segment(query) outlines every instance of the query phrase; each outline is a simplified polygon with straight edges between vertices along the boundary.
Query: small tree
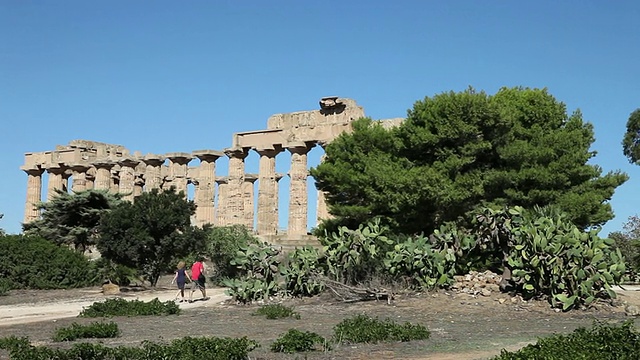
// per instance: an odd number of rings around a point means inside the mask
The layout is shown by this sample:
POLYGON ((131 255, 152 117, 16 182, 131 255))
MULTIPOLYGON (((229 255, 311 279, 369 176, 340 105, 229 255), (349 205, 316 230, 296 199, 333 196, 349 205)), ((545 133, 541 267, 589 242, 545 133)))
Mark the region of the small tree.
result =
POLYGON ((627 222, 623 223, 623 230, 610 233, 608 237, 615 242, 615 246, 620 249, 621 253, 624 255, 629 271, 633 274, 637 274, 640 270, 640 217, 636 215, 629 217, 627 222))
POLYGON ((238 276, 238 268, 230 263, 237 256, 237 252, 245 248, 250 244, 259 244, 259 240, 244 225, 234 225, 232 226, 226 226, 205 228, 206 234, 206 241, 205 250, 206 254, 214 264, 216 271, 215 278, 219 280, 223 278, 232 278, 238 276))
POLYGON ((99 190, 92 190, 70 193, 57 190, 57 195, 48 202, 42 202, 38 206, 43 212, 41 218, 32 222, 23 224, 23 230, 26 235, 36 235, 60 245, 72 245, 76 250, 84 252, 88 246, 94 245, 97 237, 97 228, 100 222, 100 217, 121 201, 119 195, 99 190))
POLYGON ((136 269, 142 273, 152 286, 156 286, 163 269, 169 268, 172 259, 203 250, 205 234, 203 230, 190 225, 190 218, 195 212, 196 207, 193 201, 185 200, 184 192, 176 193, 174 187, 169 190, 159 191, 155 189, 136 198, 133 203, 123 202, 117 206, 103 217, 99 228, 100 236, 97 246, 103 257, 110 259, 117 263, 136 269))
MULTIPOLYGON (((0 236, 2 236, 6 235, 6 234, 3 228, 0 228, 0 236)), ((3 219, 1 218, 5 215, 4 214, 0 214, 0 219, 3 219)))
POLYGON ((625 134, 622 142, 624 155, 628 158, 631 163, 638 165, 640 165, 640 109, 636 109, 635 111, 631 113, 626 125, 627 130, 625 134))

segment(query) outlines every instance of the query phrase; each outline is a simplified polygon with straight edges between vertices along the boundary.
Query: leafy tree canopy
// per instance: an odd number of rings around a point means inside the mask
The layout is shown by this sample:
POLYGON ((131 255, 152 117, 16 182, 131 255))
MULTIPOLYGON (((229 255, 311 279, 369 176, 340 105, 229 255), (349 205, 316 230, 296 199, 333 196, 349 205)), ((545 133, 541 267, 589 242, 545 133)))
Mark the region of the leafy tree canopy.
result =
POLYGON ((155 286, 163 270, 171 266, 172 259, 190 254, 195 251, 203 251, 205 234, 204 230, 190 226, 190 218, 195 212, 196 207, 193 201, 186 200, 183 192, 177 193, 173 189, 161 191, 155 189, 136 198, 134 202, 122 202, 111 211, 103 216, 99 229, 100 237, 97 246, 103 257, 107 258, 115 262, 138 270, 155 286))
POLYGON ((88 246, 95 244, 96 234, 101 215, 120 202, 120 196, 116 194, 111 194, 105 191, 95 190, 89 190, 72 193, 57 191, 57 196, 45 203, 41 203, 37 206, 42 210, 42 218, 23 225, 23 232, 28 235, 36 235, 60 245, 72 245, 77 250, 85 251, 88 246))
POLYGON ((366 118, 353 122, 353 133, 343 133, 326 147, 326 160, 311 171, 318 188, 326 192, 330 213, 337 218, 331 223, 354 226, 374 217, 382 217, 394 230, 407 233, 430 232, 445 221, 457 221, 481 206, 519 206, 526 207, 555 205, 568 214, 570 220, 582 227, 603 224, 614 216, 608 202, 616 188, 627 180, 627 175, 618 171, 602 175, 601 167, 586 163, 597 154, 589 149, 594 139, 592 124, 583 122, 580 111, 568 115, 564 104, 558 101, 544 89, 517 88, 502 88, 493 96, 471 89, 461 92, 447 92, 416 102, 402 125, 387 130, 378 123, 366 118))
POLYGON ((622 142, 624 155, 628 158, 630 162, 640 166, 640 109, 637 109, 633 112, 632 112, 627 122, 626 128, 627 130, 624 137, 622 142))
POLYGON ((618 247, 624 256, 630 270, 636 273, 640 271, 640 218, 637 214, 629 217, 627 222, 623 223, 623 230, 610 233, 609 238, 615 241, 615 245, 618 247))

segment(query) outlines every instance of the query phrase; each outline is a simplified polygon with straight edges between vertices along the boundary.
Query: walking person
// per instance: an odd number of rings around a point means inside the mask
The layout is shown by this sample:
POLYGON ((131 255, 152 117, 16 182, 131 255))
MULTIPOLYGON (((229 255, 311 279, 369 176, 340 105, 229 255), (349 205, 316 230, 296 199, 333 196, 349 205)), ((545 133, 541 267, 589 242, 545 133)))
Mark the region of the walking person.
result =
POLYGON ((206 282, 205 275, 205 269, 203 259, 202 257, 198 257, 196 261, 191 268, 191 276, 192 286, 191 291, 189 297, 189 303, 193 302, 193 294, 198 288, 202 294, 202 300, 206 300, 210 299, 206 296, 206 292, 205 283, 206 282))
POLYGON ((171 284, 177 283, 178 288, 178 292, 176 294, 174 301, 177 301, 179 295, 181 298, 181 303, 186 301, 185 296, 184 289, 185 291, 185 285, 188 279, 184 261, 180 261, 177 266, 177 270, 171 284))

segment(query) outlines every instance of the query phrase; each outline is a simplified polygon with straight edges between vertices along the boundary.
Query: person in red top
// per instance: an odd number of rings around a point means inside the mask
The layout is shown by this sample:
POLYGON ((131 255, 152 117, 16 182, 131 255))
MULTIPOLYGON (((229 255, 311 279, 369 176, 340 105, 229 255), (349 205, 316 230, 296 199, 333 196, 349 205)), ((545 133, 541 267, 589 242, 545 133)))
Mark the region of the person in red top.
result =
POLYGON ((206 300, 210 299, 206 296, 205 279, 205 269, 203 259, 202 257, 199 257, 196 262, 192 265, 191 270, 191 274, 192 286, 191 291, 189 297, 189 303, 193 302, 193 293, 198 289, 202 292, 202 300, 206 300))

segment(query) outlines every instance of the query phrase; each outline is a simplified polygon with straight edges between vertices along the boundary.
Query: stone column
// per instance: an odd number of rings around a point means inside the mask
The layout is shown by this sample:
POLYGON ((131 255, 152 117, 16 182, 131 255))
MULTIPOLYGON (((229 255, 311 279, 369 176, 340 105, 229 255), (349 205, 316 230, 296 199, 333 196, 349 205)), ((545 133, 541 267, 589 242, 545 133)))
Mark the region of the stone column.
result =
POLYGON ((161 167, 166 159, 162 156, 151 154, 147 154, 142 160, 146 166, 144 177, 145 181, 145 191, 149 192, 153 189, 160 189, 162 185, 161 167))
POLYGON ((42 174, 44 170, 40 168, 21 168, 28 176, 25 209, 23 224, 29 223, 40 218, 40 210, 37 205, 42 201, 42 174))
POLYGON ((110 171, 111 175, 110 184, 110 192, 116 194, 119 192, 120 182, 120 174, 121 166, 117 163, 110 171))
POLYGON ((68 168, 67 167, 65 171, 62 175, 62 191, 68 193, 69 185, 69 179, 72 173, 70 169, 68 168))
MULTIPOLYGON (((318 190, 317 195, 317 213, 316 217, 317 219, 317 223, 316 225, 320 223, 321 221, 325 219, 329 219, 331 216, 328 211, 328 210, 326 202, 326 196, 324 191, 318 190)), ((320 161, 321 163, 326 157, 326 155, 322 155, 320 161)))
POLYGON ((120 166, 119 179, 119 188, 118 190, 124 200, 133 202, 135 196, 134 192, 135 182, 135 167, 138 165, 139 161, 135 159, 131 158, 124 158, 117 162, 120 166))
POLYGON ((196 222, 197 226, 202 226, 206 224, 215 224, 215 205, 214 201, 215 197, 215 161, 225 154, 221 152, 212 150, 199 150, 191 153, 200 160, 200 165, 198 169, 196 179, 191 181, 195 184, 195 191, 194 198, 196 206, 196 222))
POLYGON ((54 166, 48 167, 46 170, 48 174, 47 200, 48 201, 52 200, 57 195, 57 191, 64 191, 63 178, 66 169, 62 166, 54 166))
POLYGON ((228 226, 227 215, 228 214, 227 207, 228 181, 228 177, 215 178, 218 185, 218 198, 216 211, 216 215, 215 226, 228 226))
POLYGON ((268 148, 256 149, 260 156, 259 165, 258 211, 257 233, 260 235, 273 235, 277 233, 278 223, 278 187, 276 179, 275 167, 276 161, 276 155, 282 151, 282 148, 268 148))
POLYGON ((95 185, 95 181, 96 171, 95 167, 89 167, 89 169, 87 170, 85 178, 86 178, 86 190, 90 190, 94 189, 95 185))
POLYGON ((307 154, 313 145, 309 146, 303 142, 299 144, 291 144, 287 149, 291 154, 291 165, 289 174, 290 178, 290 189, 289 214, 287 230, 287 234, 294 235, 307 235, 308 202, 307 179, 308 175, 307 162, 307 154))
POLYGON ((188 153, 170 153, 165 156, 170 160, 169 167, 169 176, 171 179, 171 185, 175 186, 177 194, 182 191, 186 200, 188 198, 187 189, 188 179, 187 175, 188 169, 188 163, 194 158, 188 153))
POLYGON ((115 164, 108 160, 101 160, 93 163, 96 169, 96 172, 94 184, 94 190, 109 191, 111 188, 112 179, 111 174, 111 168, 113 168, 115 164))
POLYGON ((89 168, 87 165, 79 164, 75 164, 70 167, 72 174, 72 191, 75 192, 85 191, 87 189, 86 184, 86 173, 89 168))
POLYGON ((142 195, 145 183, 141 173, 141 175, 139 175, 135 176, 134 183, 134 198, 139 196, 142 195))
POLYGON ((226 208, 227 222, 229 225, 244 224, 244 203, 242 189, 242 185, 244 181, 245 164, 244 160, 248 154, 248 150, 244 148, 233 148, 231 149, 226 149, 225 153, 229 158, 228 183, 227 203, 226 208))
POLYGON ((256 174, 245 174, 244 181, 242 185, 242 189, 244 204, 244 225, 250 230, 254 230, 254 184, 258 177, 256 174))

